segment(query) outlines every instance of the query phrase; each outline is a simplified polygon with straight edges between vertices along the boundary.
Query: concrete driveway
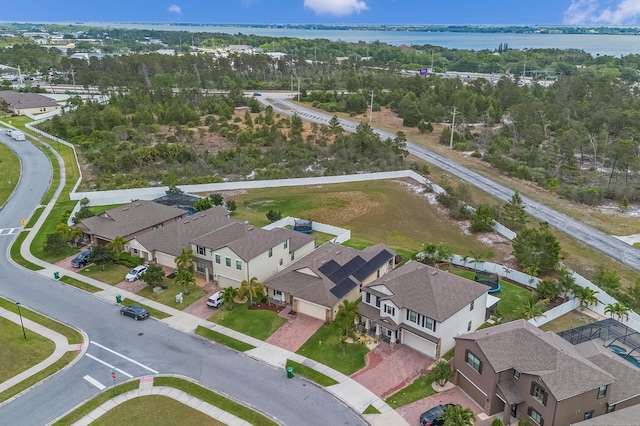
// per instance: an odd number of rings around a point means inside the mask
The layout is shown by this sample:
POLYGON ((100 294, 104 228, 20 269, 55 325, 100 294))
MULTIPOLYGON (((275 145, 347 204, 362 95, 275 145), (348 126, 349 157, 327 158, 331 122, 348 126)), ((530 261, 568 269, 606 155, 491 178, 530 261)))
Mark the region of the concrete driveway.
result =
POLYGON ((323 321, 303 314, 289 315, 290 309, 286 308, 280 312, 280 315, 288 319, 288 321, 271 335, 266 342, 293 352, 295 352, 323 325, 323 321))

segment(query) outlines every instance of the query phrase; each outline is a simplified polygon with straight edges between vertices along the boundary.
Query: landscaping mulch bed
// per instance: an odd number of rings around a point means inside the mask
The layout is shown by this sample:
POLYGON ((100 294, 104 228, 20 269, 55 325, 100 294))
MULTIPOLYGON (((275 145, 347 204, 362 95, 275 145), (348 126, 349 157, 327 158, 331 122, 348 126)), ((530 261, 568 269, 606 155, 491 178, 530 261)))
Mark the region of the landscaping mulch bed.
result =
POLYGON ((251 310, 269 310, 278 313, 283 310, 285 306, 268 302, 266 303, 257 303, 249 306, 248 309, 251 310))

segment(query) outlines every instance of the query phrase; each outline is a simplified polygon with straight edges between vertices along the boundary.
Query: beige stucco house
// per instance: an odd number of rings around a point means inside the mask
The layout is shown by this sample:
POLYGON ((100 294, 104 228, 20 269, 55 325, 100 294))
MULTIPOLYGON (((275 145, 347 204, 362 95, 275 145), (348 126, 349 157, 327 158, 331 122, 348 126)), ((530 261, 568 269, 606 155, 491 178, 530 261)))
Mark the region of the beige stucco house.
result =
POLYGON ((10 111, 18 115, 31 114, 38 114, 55 110, 60 109, 60 105, 52 98, 36 93, 25 93, 8 90, 6 91, 0 91, 0 104, 6 103, 6 105, 10 111))

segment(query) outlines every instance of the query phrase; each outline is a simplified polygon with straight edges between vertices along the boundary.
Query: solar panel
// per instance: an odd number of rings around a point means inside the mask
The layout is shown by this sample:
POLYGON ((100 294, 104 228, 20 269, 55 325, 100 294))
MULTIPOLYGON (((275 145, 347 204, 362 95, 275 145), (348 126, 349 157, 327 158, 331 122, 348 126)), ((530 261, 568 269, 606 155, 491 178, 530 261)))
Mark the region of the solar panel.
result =
POLYGON ((358 285, 349 278, 346 278, 340 282, 330 290, 331 293, 339 299, 340 299, 350 292, 354 288, 358 285))
POLYGON ((338 269, 340 268, 340 265, 332 259, 318 268, 319 272, 323 274, 328 277, 332 274, 338 269))

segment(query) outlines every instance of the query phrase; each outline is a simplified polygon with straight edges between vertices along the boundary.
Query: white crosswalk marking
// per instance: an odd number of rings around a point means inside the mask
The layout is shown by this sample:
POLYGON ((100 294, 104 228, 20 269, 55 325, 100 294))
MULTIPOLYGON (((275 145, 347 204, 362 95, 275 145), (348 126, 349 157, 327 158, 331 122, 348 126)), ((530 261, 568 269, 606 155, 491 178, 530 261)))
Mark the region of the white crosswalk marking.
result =
POLYGON ((0 236, 5 236, 14 235, 18 233, 22 229, 18 227, 19 228, 4 228, 0 229, 0 236))
POLYGON ((102 390, 106 388, 107 387, 92 377, 88 375, 86 375, 82 378, 85 380, 95 386, 100 390, 102 390))

